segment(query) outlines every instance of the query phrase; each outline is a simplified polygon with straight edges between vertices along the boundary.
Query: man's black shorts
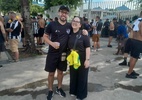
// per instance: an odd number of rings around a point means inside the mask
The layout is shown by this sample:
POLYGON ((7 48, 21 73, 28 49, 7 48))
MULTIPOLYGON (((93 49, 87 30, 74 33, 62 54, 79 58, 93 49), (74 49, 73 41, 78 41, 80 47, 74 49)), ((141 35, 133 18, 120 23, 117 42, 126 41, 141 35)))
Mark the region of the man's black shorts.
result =
POLYGON ((131 45, 132 45, 131 43, 131 39, 129 37, 125 44, 125 48, 124 46, 125 50, 124 48, 124 53, 128 53, 129 54, 131 50, 131 45))
POLYGON ((133 39, 131 41, 132 45, 131 50, 132 48, 131 53, 131 57, 136 58, 136 59, 140 58, 140 53, 142 53, 142 41, 137 40, 133 39))
POLYGON ((61 61, 61 55, 58 53, 48 53, 46 60, 45 71, 50 72, 55 72, 57 68, 58 69, 62 71, 66 71, 67 67, 67 60, 63 61, 61 61))
POLYGON ((115 31, 114 30, 110 30, 109 32, 109 36, 112 36, 113 37, 115 33, 115 31))
POLYGON ((38 31, 38 35, 39 37, 43 37, 44 32, 44 28, 40 28, 38 31))

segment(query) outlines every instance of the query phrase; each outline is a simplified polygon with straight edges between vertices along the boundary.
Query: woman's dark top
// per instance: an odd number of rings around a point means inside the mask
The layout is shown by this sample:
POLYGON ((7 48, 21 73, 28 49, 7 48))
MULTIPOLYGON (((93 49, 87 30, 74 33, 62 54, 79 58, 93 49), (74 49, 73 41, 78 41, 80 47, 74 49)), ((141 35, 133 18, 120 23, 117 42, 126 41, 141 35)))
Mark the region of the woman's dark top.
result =
POLYGON ((75 42, 76 38, 78 38, 75 49, 76 50, 79 52, 86 52, 86 48, 89 47, 90 47, 90 40, 88 36, 86 35, 81 34, 83 33, 79 33, 83 31, 78 32, 80 31, 76 32, 78 33, 74 33, 72 32, 69 38, 68 44, 68 48, 71 49, 73 49, 75 42))

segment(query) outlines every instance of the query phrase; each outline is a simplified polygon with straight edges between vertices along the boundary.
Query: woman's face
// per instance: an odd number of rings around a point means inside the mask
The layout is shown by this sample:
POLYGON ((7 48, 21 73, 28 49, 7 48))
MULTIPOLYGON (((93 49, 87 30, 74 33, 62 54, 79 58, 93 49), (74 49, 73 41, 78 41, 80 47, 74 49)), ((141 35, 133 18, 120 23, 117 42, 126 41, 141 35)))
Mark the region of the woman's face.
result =
POLYGON ((73 18, 73 19, 71 23, 73 29, 79 29, 81 27, 81 23, 79 18, 77 17, 73 18))

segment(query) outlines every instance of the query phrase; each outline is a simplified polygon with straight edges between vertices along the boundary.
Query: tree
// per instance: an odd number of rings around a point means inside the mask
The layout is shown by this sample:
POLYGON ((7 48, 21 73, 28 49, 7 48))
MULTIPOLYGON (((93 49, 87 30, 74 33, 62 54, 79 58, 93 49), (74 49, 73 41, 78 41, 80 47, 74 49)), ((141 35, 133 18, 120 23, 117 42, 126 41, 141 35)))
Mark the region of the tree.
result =
POLYGON ((31 31, 32 28, 30 16, 30 6, 29 2, 30 4, 29 0, 20 0, 21 2, 21 7, 22 15, 24 19, 24 29, 26 36, 26 38, 27 42, 25 51, 28 53, 35 53, 36 52, 36 48, 34 42, 33 34, 32 33, 32 29, 31 31))
POLYGON ((45 10, 47 10, 51 8, 49 7, 60 5, 67 5, 71 8, 75 8, 82 3, 82 0, 45 0, 45 10))
POLYGON ((10 11, 15 11, 20 12, 20 7, 21 9, 20 4, 20 0, 0 0, 0 9, 3 13, 4 11, 4 14, 10 11))
POLYGON ((31 5, 30 8, 30 14, 34 16, 35 16, 39 13, 44 13, 44 8, 40 6, 36 5, 31 5))

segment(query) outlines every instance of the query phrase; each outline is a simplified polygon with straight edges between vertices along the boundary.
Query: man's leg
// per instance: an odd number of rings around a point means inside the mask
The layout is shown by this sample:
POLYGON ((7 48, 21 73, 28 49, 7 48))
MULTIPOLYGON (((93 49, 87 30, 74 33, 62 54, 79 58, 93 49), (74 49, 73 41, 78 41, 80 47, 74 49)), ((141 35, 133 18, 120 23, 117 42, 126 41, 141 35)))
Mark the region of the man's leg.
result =
POLYGON ((53 88, 54 76, 55 73, 53 72, 49 72, 48 77, 48 85, 49 91, 53 91, 53 88))
POLYGON ((112 36, 109 36, 108 47, 112 47, 111 44, 110 44, 113 38, 112 36))
POLYGON ((56 93, 57 93, 62 97, 66 97, 66 93, 63 91, 61 87, 62 87, 63 75, 63 71, 59 70, 57 70, 57 75, 58 83, 58 87, 56 89, 56 93))
POLYGON ((134 68, 137 61, 137 59, 132 57, 130 59, 130 66, 128 72, 128 74, 131 74, 132 73, 134 68))
POLYGON ((129 78, 136 79, 138 75, 137 76, 133 70, 137 61, 137 59, 132 57, 130 59, 130 65, 127 75, 126 73, 126 78, 129 78))
POLYGON ((58 89, 62 87, 63 75, 63 71, 57 70, 57 74, 58 84, 58 89))
POLYGON ((52 100, 54 93, 53 92, 53 88, 54 76, 55 73, 53 72, 49 72, 48 77, 48 86, 49 92, 48 93, 47 100, 52 100))
POLYGON ((19 60, 19 51, 15 52, 14 51, 15 61, 17 61, 19 60))

